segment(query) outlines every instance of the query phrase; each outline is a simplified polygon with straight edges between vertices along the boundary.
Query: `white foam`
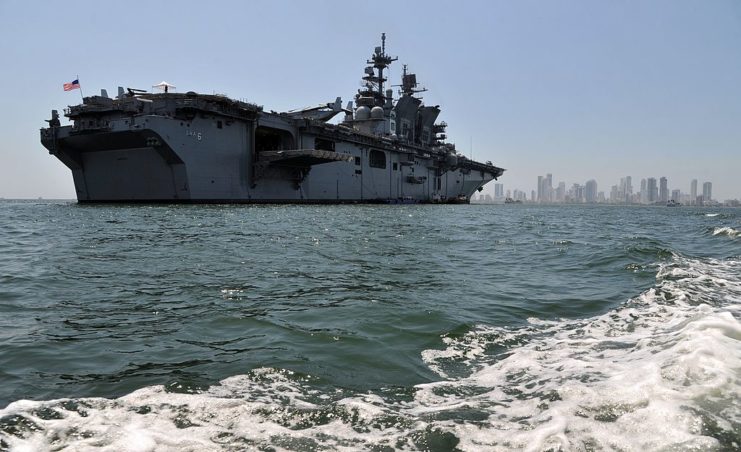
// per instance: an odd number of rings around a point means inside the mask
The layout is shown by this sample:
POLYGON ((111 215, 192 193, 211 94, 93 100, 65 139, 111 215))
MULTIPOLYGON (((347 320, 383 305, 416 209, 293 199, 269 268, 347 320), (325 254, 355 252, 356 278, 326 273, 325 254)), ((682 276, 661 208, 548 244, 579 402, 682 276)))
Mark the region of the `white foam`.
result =
POLYGON ((143 388, 118 399, 80 399, 83 415, 63 408, 67 399, 40 402, 18 401, 0 411, 0 419, 19 414, 39 428, 26 430, 21 436, 4 435, 0 436, 10 447, 10 451, 37 450, 96 451, 201 451, 266 447, 278 450, 332 448, 336 450, 356 450, 370 444, 391 443, 384 438, 393 431, 392 438, 403 437, 392 424, 383 429, 373 427, 372 423, 385 416, 393 416, 393 410, 378 397, 368 395, 343 399, 331 405, 321 407, 306 399, 319 395, 300 381, 292 378, 290 372, 271 369, 259 369, 251 374, 229 378, 201 394, 168 393, 162 386, 143 388), (43 419, 36 414, 40 409, 52 409, 57 415, 52 419, 43 419))
POLYGON ((738 237, 741 235, 741 231, 734 229, 730 227, 721 227, 719 228, 715 228, 713 232, 714 237, 715 236, 720 235, 725 235, 731 237, 738 237))
POLYGON ((408 450, 431 448, 426 441, 444 441, 454 434, 461 450, 706 450, 741 447, 735 440, 741 425, 741 345, 741 260, 694 260, 677 257, 659 267, 656 286, 612 312, 586 320, 532 320, 523 328, 496 328, 482 325, 457 338, 444 337, 442 350, 427 350, 421 356, 444 380, 415 387, 413 398, 400 400, 372 394, 355 394, 338 391, 321 392, 310 377, 301 377, 285 370, 261 369, 227 379, 199 394, 168 393, 162 386, 144 388, 120 398, 14 402, 0 412, 0 418, 7 421, 17 415, 36 426, 15 434, 0 433, 0 437, 13 451, 38 450, 85 451, 201 451, 270 448, 277 450, 362 450, 377 446, 408 450))
MULTIPOLYGON (((741 299, 741 263, 730 261, 698 261, 676 258, 674 262, 663 266, 658 273, 659 284, 619 310, 585 321, 540 321, 530 328, 531 341, 502 360, 494 360, 461 380, 421 385, 417 394, 418 410, 428 415, 432 412, 456 409, 456 388, 479 388, 480 394, 467 399, 468 406, 488 413, 486 423, 462 435, 464 449, 482 447, 542 450, 553 447, 581 449, 585 447, 608 450, 704 449, 718 447, 718 441, 708 433, 714 428, 733 433, 741 425, 741 403, 739 399, 741 364, 741 331, 739 303, 741 299)), ((476 333, 486 337, 497 337, 501 329, 482 327, 476 333)), ((450 347, 467 347, 463 341, 450 347)))

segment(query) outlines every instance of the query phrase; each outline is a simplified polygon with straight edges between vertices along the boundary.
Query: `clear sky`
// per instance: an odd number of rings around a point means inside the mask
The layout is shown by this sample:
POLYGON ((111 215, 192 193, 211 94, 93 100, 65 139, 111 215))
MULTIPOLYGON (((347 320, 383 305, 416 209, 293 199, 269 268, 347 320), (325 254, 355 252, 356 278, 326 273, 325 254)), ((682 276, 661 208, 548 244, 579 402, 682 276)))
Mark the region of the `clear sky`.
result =
POLYGON ((741 198, 741 0, 562 1, 303 1, 39 2, 0 0, 0 197, 75 198, 71 173, 39 144, 38 131, 52 110, 80 102, 80 91, 64 92, 61 85, 79 76, 85 96, 105 88, 113 95, 118 85, 145 89, 165 79, 182 91, 218 92, 264 105, 266 109, 285 110, 334 100, 338 95, 349 101, 357 90, 365 62, 385 31, 388 53, 399 57, 390 75, 397 84, 404 62, 429 91, 423 95, 426 104, 439 104, 451 139, 463 153, 509 169, 501 180, 507 189, 535 190, 538 174, 552 173, 554 182, 583 183, 594 177, 605 192, 623 176, 632 175, 634 188, 640 186, 640 178, 668 176, 670 188, 688 192, 691 179, 713 182, 714 199, 741 198))

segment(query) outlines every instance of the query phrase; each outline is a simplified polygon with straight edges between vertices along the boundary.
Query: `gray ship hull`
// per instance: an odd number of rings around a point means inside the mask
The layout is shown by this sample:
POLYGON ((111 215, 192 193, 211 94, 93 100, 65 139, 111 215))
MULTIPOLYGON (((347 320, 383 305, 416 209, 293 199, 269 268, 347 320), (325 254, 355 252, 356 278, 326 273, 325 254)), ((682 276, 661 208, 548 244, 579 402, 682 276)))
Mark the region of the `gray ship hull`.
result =
POLYGON ((384 70, 394 59, 385 54, 385 36, 381 36, 384 45, 376 48, 363 77, 365 88, 356 95, 357 108, 353 109, 351 101, 343 110, 339 97, 334 103, 288 112, 265 112, 260 106, 215 95, 169 93, 153 94, 138 90, 120 88, 117 98, 109 98, 103 89, 101 95, 83 98, 83 103, 65 110, 65 116, 74 123, 63 127, 55 110, 47 128, 41 129, 41 143, 72 171, 78 202, 150 202, 321 203, 386 202, 393 203, 468 202, 474 192, 505 171, 491 164, 472 161, 457 153, 454 145, 445 142, 445 123, 435 123, 440 110, 438 106, 425 106, 417 96, 416 77, 404 71, 401 97, 394 103, 391 90, 383 90, 384 70), (333 125, 330 120, 343 111, 345 120, 333 125))
MULTIPOLYGON (((222 121, 221 128, 217 128, 217 118, 195 118, 190 121, 151 115, 109 121, 106 130, 77 130, 72 126, 42 129, 42 143, 72 171, 78 202, 145 202, 302 203, 397 202, 466 202, 472 194, 498 175, 495 170, 482 167, 477 169, 463 162, 455 167, 441 168, 439 159, 413 149, 388 149, 381 145, 369 146, 360 142, 333 140, 335 151, 320 151, 331 155, 310 165, 290 162, 263 162, 260 156, 282 151, 256 151, 254 135, 260 122, 222 121), (384 161, 370 161, 370 150, 383 153, 384 161)), ((317 135, 299 133, 300 149, 307 155, 316 150, 317 135)))

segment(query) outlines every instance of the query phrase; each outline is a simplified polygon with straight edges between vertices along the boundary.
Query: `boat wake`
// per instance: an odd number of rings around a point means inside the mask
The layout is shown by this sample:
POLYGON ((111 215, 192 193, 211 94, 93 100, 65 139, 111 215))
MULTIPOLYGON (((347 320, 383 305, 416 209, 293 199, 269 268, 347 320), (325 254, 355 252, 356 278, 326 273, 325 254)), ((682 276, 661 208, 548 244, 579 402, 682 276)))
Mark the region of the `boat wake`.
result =
POLYGON ((441 380, 408 388, 390 388, 374 393, 360 394, 326 386, 320 379, 279 369, 264 368, 227 379, 205 390, 174 386, 146 387, 117 399, 90 398, 14 402, 0 412, 0 450, 224 450, 247 449, 294 450, 453 450, 709 450, 738 450, 741 446, 741 292, 741 259, 691 259, 676 255, 660 265, 655 286, 614 310, 597 317, 578 320, 532 320, 522 328, 498 328, 480 324, 463 334, 443 336, 441 349, 423 351, 422 358, 441 380))
POLYGON ((741 308, 741 261, 697 260, 675 257, 672 261, 661 266, 657 276, 658 284, 618 309, 597 318, 569 321, 532 321, 529 327, 516 330, 481 327, 462 338, 448 341, 448 347, 441 351, 427 351, 424 358, 444 377, 447 368, 459 360, 475 370, 465 378, 418 386, 419 410, 430 412, 461 409, 478 410, 488 415, 481 424, 449 425, 469 448, 483 447, 540 450, 691 450, 735 449, 741 446, 741 403, 738 398, 741 364, 741 308), (521 343, 517 348, 496 346, 521 343), (464 399, 455 395, 462 392, 470 394, 464 399))

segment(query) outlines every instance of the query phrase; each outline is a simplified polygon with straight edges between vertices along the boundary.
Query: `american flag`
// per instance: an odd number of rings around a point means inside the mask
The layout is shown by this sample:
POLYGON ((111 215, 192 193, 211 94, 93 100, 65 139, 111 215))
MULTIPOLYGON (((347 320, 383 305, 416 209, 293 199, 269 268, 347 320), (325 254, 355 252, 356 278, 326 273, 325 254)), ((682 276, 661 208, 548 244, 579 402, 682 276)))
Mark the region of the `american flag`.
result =
POLYGON ((66 91, 70 91, 76 89, 80 89, 79 79, 76 79, 70 83, 64 83, 63 87, 65 92, 66 91))

